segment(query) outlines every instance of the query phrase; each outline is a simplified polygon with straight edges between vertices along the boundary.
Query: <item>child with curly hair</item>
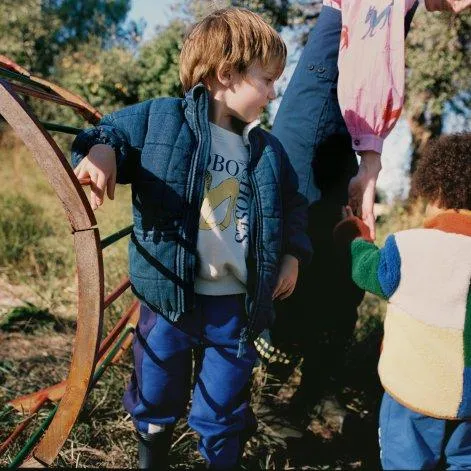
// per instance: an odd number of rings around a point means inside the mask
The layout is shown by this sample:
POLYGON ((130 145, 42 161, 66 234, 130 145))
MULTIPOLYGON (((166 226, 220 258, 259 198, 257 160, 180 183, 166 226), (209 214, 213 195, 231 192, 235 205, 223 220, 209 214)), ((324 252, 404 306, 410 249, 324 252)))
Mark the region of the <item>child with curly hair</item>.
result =
POLYGON ((340 247, 348 250, 352 265, 352 278, 358 286, 388 300, 388 308, 384 324, 384 336, 378 369, 381 382, 385 390, 381 406, 379 421, 379 438, 381 450, 381 462, 384 469, 433 469, 446 461, 447 469, 469 469, 471 465, 471 294, 470 286, 471 270, 471 133, 443 136, 430 144, 421 159, 413 179, 414 193, 427 201, 426 219, 422 228, 401 231, 387 237, 384 247, 380 249, 370 240, 368 227, 347 208, 347 217, 335 228, 335 238, 340 247))

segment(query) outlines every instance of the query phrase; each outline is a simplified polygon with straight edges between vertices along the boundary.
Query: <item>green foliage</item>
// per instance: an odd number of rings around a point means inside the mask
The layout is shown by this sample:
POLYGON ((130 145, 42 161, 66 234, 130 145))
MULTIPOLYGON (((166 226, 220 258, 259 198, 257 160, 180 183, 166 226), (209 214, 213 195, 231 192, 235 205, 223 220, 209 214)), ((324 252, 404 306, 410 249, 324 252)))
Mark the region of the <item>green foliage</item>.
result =
POLYGON ((183 93, 179 77, 179 57, 183 42, 186 26, 184 22, 180 20, 175 20, 165 28, 159 30, 154 38, 141 47, 137 61, 137 69, 136 73, 139 74, 138 95, 140 100, 144 100, 160 96, 179 96, 183 93))
MULTIPOLYGON (((109 112, 134 103, 159 96, 179 96, 182 92, 179 77, 179 57, 186 25, 180 21, 174 21, 169 26, 158 31, 154 38, 141 46, 136 55, 128 48, 118 45, 108 49, 102 49, 100 38, 94 37, 79 46, 76 51, 65 51, 57 61, 57 73, 55 79, 64 87, 79 95, 103 113, 109 112)), ((67 111, 59 110, 55 114, 65 122, 71 123, 70 112, 67 117, 67 111)), ((79 119, 72 119, 77 125, 79 119)))
POLYGON ((18 263, 21 259, 27 255, 29 250, 33 250, 40 240, 52 233, 52 228, 42 217, 43 210, 32 203, 24 197, 20 195, 0 195, 0 206, 2 210, 0 213, 0 265, 4 266, 10 264, 18 263))
POLYGON ((102 49, 100 37, 91 37, 88 42, 80 45, 76 51, 65 51, 57 61, 57 74, 55 78, 63 87, 72 91, 83 98, 103 113, 134 103, 138 101, 137 88, 140 74, 136 70, 136 62, 132 52, 120 45, 109 49, 102 49))
POLYGON ((90 36, 100 37, 105 42, 113 37, 122 38, 126 38, 127 32, 122 26, 123 21, 124 21, 131 6, 131 0, 83 0, 79 1, 75 0, 42 0, 43 11, 45 15, 58 18, 61 26, 54 33, 52 40, 62 46, 67 45, 77 45, 86 42, 90 36))
POLYGON ((231 3, 233 6, 246 8, 258 13, 270 24, 279 31, 283 27, 288 25, 289 19, 295 11, 288 0, 277 1, 273 0, 232 0, 231 3))
POLYGON ((452 15, 443 13, 434 14, 426 12, 417 13, 407 44, 406 57, 408 73, 407 77, 408 103, 412 108, 419 106, 432 115, 441 115, 446 102, 454 99, 461 91, 471 91, 471 57, 470 53, 471 41, 471 14, 452 15))
POLYGON ((19 2, 12 0, 5 0, 0 3, 0 33, 2 40, 2 53, 25 67, 33 73, 43 72, 51 62, 52 58, 59 51, 59 45, 51 41, 51 31, 56 31, 60 26, 60 19, 46 15, 42 8, 42 0, 26 0, 19 2))
POLYGON ((99 37, 103 47, 113 41, 125 40, 138 35, 138 26, 132 22, 126 31, 122 26, 130 7, 130 0, 118 0, 114 1, 102 0, 24 0, 20 2, 13 0, 3 0, 0 4, 0 32, 2 39, 2 53, 20 64, 33 73, 47 77, 51 73, 55 73, 52 69, 55 60, 61 51, 67 50, 75 50, 91 36, 99 37))
POLYGON ((442 134, 444 106, 449 103, 455 112, 466 114, 471 107, 471 76, 469 72, 471 65, 470 49, 471 45, 471 15, 465 13, 458 15, 443 13, 422 12, 417 14, 407 42, 406 51, 407 72, 406 77, 406 98, 405 107, 412 135, 413 147, 411 163, 411 174, 415 169, 418 161, 429 139, 442 134))
POLYGON ((0 329, 4 331, 11 332, 33 333, 42 332, 53 327, 56 327, 57 321, 55 317, 47 311, 39 308, 28 302, 26 305, 13 308, 9 313, 1 317, 0 322, 0 329))

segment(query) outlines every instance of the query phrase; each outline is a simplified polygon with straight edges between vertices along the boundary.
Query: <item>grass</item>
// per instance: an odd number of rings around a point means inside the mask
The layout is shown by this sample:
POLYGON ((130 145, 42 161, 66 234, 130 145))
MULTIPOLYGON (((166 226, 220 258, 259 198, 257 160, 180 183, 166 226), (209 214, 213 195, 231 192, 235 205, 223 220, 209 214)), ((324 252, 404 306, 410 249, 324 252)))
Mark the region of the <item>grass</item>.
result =
MULTIPOLYGON (((3 407, 9 400, 66 379, 75 330, 76 287, 73 242, 63 209, 29 153, 10 132, 1 134, 0 149, 0 177, 3 183, 0 196, 0 279, 18 289, 24 304, 13 308, 0 306, 0 443, 14 426, 26 417, 3 407)), ((246 446, 244 465, 249 469, 364 469, 377 467, 376 430, 375 415, 381 391, 378 385, 376 367, 385 303, 373 295, 366 295, 359 309, 359 317, 348 356, 349 376, 348 385, 339 393, 357 420, 343 436, 336 435, 322 418, 313 416, 306 430, 287 438, 285 433, 290 430, 289 416, 286 421, 286 407, 300 380, 299 364, 284 381, 262 364, 255 368, 252 380, 252 405, 260 421, 259 430, 246 446), (267 402, 276 409, 267 408, 267 402)), ((132 423, 122 406, 121 398, 131 373, 131 355, 128 350, 120 363, 109 369, 91 392, 79 418, 54 465, 64 467, 136 468, 136 440, 132 423)), ((104 207, 96 212, 101 239, 131 222, 129 187, 118 187, 115 201, 106 201, 104 207)), ((196 449, 197 436, 182 419, 177 426, 172 446, 171 463, 173 469, 191 469, 191 464, 204 464, 196 449)), ((106 292, 110 291, 127 273, 127 239, 104 250, 106 292)), ((419 225, 423 217, 423 207, 416 206, 405 209, 398 205, 378 227, 379 244, 388 232, 419 225)), ((109 329, 132 299, 128 294, 106 311, 105 330, 109 329)), ((0 466, 6 466, 19 450, 20 444, 14 444, 0 460, 0 466)), ((38 413, 32 425, 17 443, 24 443, 31 431, 45 416, 48 410, 38 413)))

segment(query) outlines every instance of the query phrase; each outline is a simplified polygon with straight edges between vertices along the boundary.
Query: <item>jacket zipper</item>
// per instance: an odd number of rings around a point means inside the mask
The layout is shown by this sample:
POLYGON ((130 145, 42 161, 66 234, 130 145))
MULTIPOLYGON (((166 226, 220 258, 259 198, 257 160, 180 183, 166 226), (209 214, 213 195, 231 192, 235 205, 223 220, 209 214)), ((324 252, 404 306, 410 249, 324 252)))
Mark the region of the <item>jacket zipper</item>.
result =
MULTIPOLYGON (((253 195, 255 200, 256 216, 255 238, 256 270, 256 285, 253 305, 255 309, 253 315, 249 317, 246 334, 248 339, 252 333, 258 315, 257 310, 259 305, 260 287, 260 280, 262 252, 261 247, 262 246, 261 235, 263 232, 263 219, 261 216, 260 200, 258 186, 253 175, 254 170, 251 166, 249 174, 249 179, 253 189, 253 195)), ((252 155, 252 145, 249 139, 249 162, 251 161, 252 155)))
MULTIPOLYGON (((195 177, 199 155, 201 151, 202 142, 197 113, 195 113, 195 128, 197 140, 197 147, 195 153, 192 157, 192 159, 188 184, 186 195, 186 200, 189 202, 190 209, 192 205, 195 177)), ((177 267, 179 271, 178 276, 180 279, 185 280, 185 251, 182 244, 180 244, 177 256, 177 267)), ((178 291, 178 306, 179 312, 183 312, 185 307, 184 297, 185 297, 184 289, 180 288, 178 291)), ((188 236, 188 230, 190 226, 189 221, 192 216, 192 211, 188 210, 185 218, 184 231, 185 243, 188 236)))
MULTIPOLYGON (((201 184, 200 188, 195 190, 195 185, 196 175, 201 158, 202 150, 204 146, 201 132, 200 113, 198 103, 195 103, 195 128, 197 140, 197 146, 194 157, 192 155, 192 161, 190 171, 190 176, 188 188, 186 196, 191 208, 187 213, 185 229, 185 235, 187 235, 187 230, 190 226, 189 221, 193 215, 198 222, 199 218, 199 214, 204 187, 201 184), (191 210, 195 201, 198 201, 198 205, 196 205, 196 213, 191 210)), ((180 271, 179 275, 182 280, 186 279, 185 275, 186 261, 186 251, 181 244, 178 251, 178 256, 177 265, 180 271)), ((179 309, 182 313, 184 309, 184 295, 185 297, 184 289, 179 289, 178 294, 179 309)), ((197 240, 198 228, 195 233, 196 242, 197 240)), ((198 99, 204 99, 203 95, 198 99)))

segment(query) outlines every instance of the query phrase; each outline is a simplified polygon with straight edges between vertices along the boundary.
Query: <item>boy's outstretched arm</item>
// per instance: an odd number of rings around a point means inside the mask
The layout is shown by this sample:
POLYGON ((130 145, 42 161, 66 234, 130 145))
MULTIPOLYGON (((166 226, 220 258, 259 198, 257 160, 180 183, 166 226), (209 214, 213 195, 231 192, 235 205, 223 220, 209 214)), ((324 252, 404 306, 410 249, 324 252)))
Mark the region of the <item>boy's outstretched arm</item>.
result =
POLYGON ((351 264, 351 275, 354 282, 361 288, 385 299, 389 299, 395 293, 400 281, 401 261, 394 235, 390 235, 386 240, 384 247, 380 249, 375 245, 370 237, 370 229, 362 220, 354 216, 348 207, 346 217, 334 228, 334 239, 339 252, 342 256, 350 258, 351 264))
POLYGON ((79 133, 72 144, 72 165, 75 169, 75 174, 82 184, 91 184, 91 204, 94 210, 103 203, 105 188, 109 198, 113 200, 115 183, 132 183, 139 156, 145 140, 145 132, 149 116, 150 101, 128 107, 103 117, 98 125, 93 128, 86 129, 79 133))

